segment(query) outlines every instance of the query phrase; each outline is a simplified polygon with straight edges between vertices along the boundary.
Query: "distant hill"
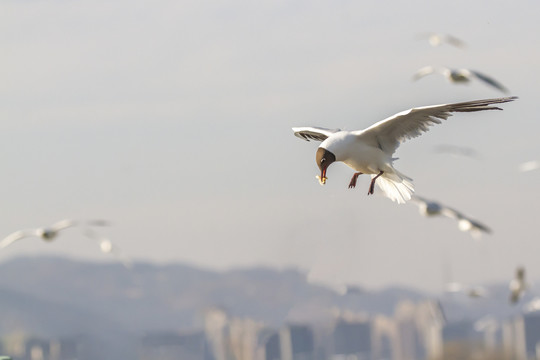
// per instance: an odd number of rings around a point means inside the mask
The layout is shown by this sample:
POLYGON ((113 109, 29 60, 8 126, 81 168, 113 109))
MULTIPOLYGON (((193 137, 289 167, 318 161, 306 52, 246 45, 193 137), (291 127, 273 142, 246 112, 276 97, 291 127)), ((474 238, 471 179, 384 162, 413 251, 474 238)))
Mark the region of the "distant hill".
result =
MULTIPOLYGON (((138 333, 154 330, 185 330, 201 327, 205 308, 217 306, 226 310, 231 316, 250 317, 276 327, 287 321, 311 321, 324 316, 332 308, 348 309, 369 314, 392 314, 397 303, 405 299, 415 302, 430 297, 426 294, 408 289, 390 288, 375 292, 362 290, 355 294, 341 296, 327 288, 309 284, 304 273, 294 269, 280 270, 265 268, 240 269, 223 272, 215 272, 180 264, 157 265, 145 263, 136 263, 131 271, 118 264, 75 261, 57 257, 27 257, 16 259, 0 264, 0 333, 6 333, 15 328, 28 332, 53 334, 108 331, 138 333)), ((510 315, 517 310, 507 304, 507 284, 490 286, 490 293, 498 295, 492 298, 473 300, 458 296, 441 298, 448 316, 456 319, 480 317, 488 312, 502 316, 510 315)))

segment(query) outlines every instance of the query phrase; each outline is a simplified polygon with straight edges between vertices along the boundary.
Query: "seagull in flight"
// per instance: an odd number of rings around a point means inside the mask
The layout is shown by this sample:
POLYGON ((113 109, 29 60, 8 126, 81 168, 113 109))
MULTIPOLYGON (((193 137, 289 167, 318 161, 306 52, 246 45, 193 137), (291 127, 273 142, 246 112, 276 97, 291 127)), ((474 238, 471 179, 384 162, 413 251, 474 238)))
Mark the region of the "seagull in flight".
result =
POLYGON ((108 226, 107 222, 103 220, 97 220, 86 222, 81 222, 69 219, 64 219, 49 226, 35 229, 21 230, 12 233, 3 239, 0 243, 0 249, 2 249, 21 239, 31 237, 38 237, 45 241, 50 242, 56 238, 60 232, 71 227, 84 226, 108 226))
POLYGON ((454 219, 458 221, 458 227, 461 231, 468 232, 475 238, 479 239, 483 233, 491 233, 491 230, 486 226, 472 219, 457 211, 438 202, 421 197, 417 195, 412 195, 412 201, 418 205, 420 214, 427 216, 443 216, 454 219))
POLYGON ((469 147, 465 147, 447 144, 441 144, 434 147, 435 152, 442 154, 449 154, 455 156, 474 158, 478 159, 479 157, 478 152, 474 149, 469 147))
POLYGON ((122 264, 125 268, 129 269, 133 269, 133 261, 123 253, 119 247, 111 242, 109 238, 104 237, 98 234, 92 229, 86 228, 83 233, 84 235, 97 241, 98 244, 101 251, 106 254, 110 254, 117 258, 122 264))
POLYGON ((445 290, 449 293, 462 293, 466 295, 471 298, 481 298, 487 296, 487 289, 481 286, 475 286, 467 287, 461 283, 455 282, 450 282, 445 285, 445 290))
POLYGON ((540 309, 540 298, 538 297, 536 297, 531 300, 531 301, 526 304, 525 303, 524 310, 527 312, 532 312, 539 311, 540 309))
POLYGON ((449 44, 458 48, 465 48, 466 46, 464 42, 456 37, 448 34, 438 33, 425 33, 418 35, 422 38, 427 38, 430 45, 434 47, 439 46, 443 44, 449 44))
POLYGON ((512 279, 509 285, 510 293, 510 303, 515 304, 521 299, 525 292, 525 290, 529 287, 525 280, 525 267, 518 267, 516 270, 516 274, 514 279, 512 279))
POLYGON ((443 75, 447 80, 453 83, 460 84, 469 83, 471 80, 476 79, 480 80, 504 93, 508 93, 508 89, 500 83, 492 78, 477 71, 472 70, 468 69, 452 69, 445 67, 440 67, 436 68, 432 66, 426 66, 421 68, 415 73, 413 77, 413 82, 425 76, 435 73, 439 73, 443 75))
POLYGON ((398 203, 404 203, 411 198, 414 189, 412 179, 401 173, 392 166, 395 159, 392 156, 402 142, 416 137, 429 130, 430 126, 441 123, 455 112, 471 112, 487 110, 502 110, 500 107, 490 105, 505 103, 517 99, 517 97, 508 97, 449 104, 444 104, 414 108, 404 111, 378 122, 363 130, 350 131, 317 127, 296 127, 292 129, 295 136, 307 141, 313 140, 321 142, 316 153, 316 162, 320 170, 320 175, 316 176, 322 186, 326 183, 328 166, 337 161, 341 161, 356 171, 350 181, 349 188, 355 188, 358 176, 362 174, 369 174, 372 178, 367 195, 373 194, 376 181, 378 186, 387 197, 398 203))
POLYGON ((520 172, 528 172, 540 169, 540 161, 535 160, 531 160, 531 161, 524 162, 520 164, 518 168, 520 172))

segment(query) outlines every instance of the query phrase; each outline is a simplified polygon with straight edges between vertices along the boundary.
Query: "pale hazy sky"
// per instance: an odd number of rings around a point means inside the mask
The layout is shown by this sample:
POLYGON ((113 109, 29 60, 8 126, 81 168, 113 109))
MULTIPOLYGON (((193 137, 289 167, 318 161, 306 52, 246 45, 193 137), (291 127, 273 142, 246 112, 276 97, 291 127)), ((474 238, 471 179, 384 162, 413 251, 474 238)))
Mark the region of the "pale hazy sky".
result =
MULTIPOLYGON (((115 224, 102 232, 137 260, 157 262, 178 260, 216 269, 256 265, 311 267, 331 278, 375 288, 396 284, 434 291, 440 290, 444 278, 474 283, 510 280, 516 265, 526 265, 531 282, 540 278, 540 216, 540 171, 522 174, 516 170, 522 161, 540 159, 538 106, 540 70, 538 1, 453 1, 443 13, 439 1, 384 2, 378 1, 203 1, 5 0, 0 3, 0 162, 2 170, 0 233, 45 225, 66 217, 78 219, 107 218, 115 224), (422 136, 399 147, 395 167, 413 179, 418 194, 441 201, 490 226, 495 232, 477 243, 448 219, 421 217, 413 204, 398 205, 381 196, 366 196, 369 178, 361 176, 357 190, 346 189, 353 171, 341 164, 331 166, 326 187, 317 184, 316 143, 306 143, 292 135, 291 127, 308 125, 358 130, 395 113, 413 107, 502 96, 500 92, 477 82, 466 86, 451 85, 438 75, 411 82, 412 74, 425 64, 472 68, 495 77, 521 99, 503 106, 504 111, 456 115, 422 136), (434 49, 415 36, 430 31, 450 33, 469 44, 464 51, 446 45, 434 49), (472 147, 482 156, 479 160, 438 154, 432 149, 440 143, 472 147)), ((73 230, 51 245, 27 239, 2 251, 1 258, 52 253, 88 259, 104 259, 96 247, 73 230)))

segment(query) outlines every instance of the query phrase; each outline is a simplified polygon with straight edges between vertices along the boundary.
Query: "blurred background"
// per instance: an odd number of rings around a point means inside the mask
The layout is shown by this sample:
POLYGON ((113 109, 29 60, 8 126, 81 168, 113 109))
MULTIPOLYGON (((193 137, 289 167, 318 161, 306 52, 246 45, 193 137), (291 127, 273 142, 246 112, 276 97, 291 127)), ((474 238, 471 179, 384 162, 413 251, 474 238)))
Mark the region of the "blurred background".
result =
POLYGON ((540 5, 534 1, 441 3, 415 0, 404 3, 365 1, 201 1, 3 0, 0 4, 0 161, 4 175, 0 193, 0 238, 19 230, 46 227, 64 218, 80 220, 106 219, 111 225, 96 230, 123 254, 104 254, 93 240, 74 228, 64 230, 52 244, 36 238, 23 239, 0 251, 0 319, 4 353, 18 359, 126 358, 155 359, 406 359, 492 356, 535 357, 540 324, 533 310, 540 273, 538 213, 540 209, 539 170, 519 171, 522 163, 539 160, 536 80, 540 78, 537 16, 540 5), (291 126, 362 129, 393 114, 414 107, 505 96, 501 91, 477 79, 467 84, 453 84, 437 73, 413 82, 415 72, 426 65, 473 69, 494 78, 520 99, 501 106, 505 111, 457 114, 420 137, 403 144, 396 153, 396 168, 413 178, 417 194, 449 206, 486 225, 492 232, 477 239, 459 230, 455 218, 421 216, 415 203, 399 205, 378 194, 367 196, 369 177, 360 177, 356 190, 346 188, 353 171, 342 163, 331 166, 326 187, 317 184, 316 142, 305 142, 293 136, 291 126), (511 304, 509 284, 519 266, 527 270, 518 301, 511 304), (430 45, 428 32, 455 35, 466 46, 430 45), (439 150, 472 148, 474 156, 439 150), (482 287, 482 296, 470 296, 473 287, 482 287))

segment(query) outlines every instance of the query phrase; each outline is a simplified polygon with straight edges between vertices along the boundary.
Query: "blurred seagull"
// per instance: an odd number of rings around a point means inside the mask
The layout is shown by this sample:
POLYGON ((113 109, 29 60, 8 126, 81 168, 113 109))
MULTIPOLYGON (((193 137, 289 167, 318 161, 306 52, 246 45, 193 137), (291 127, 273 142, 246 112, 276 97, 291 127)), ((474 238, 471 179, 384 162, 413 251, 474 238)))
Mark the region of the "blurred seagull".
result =
POLYGON ((423 33, 418 36, 422 38, 427 38, 430 45, 434 47, 439 46, 446 43, 456 47, 462 49, 466 47, 465 43, 461 40, 453 36, 448 34, 436 33, 423 33))
POLYGON ((352 284, 348 284, 340 280, 337 276, 328 274, 327 272, 323 272, 317 269, 311 269, 306 275, 306 281, 310 284, 325 287, 330 289, 334 292, 341 296, 354 295, 361 295, 366 292, 363 288, 357 285, 352 284))
POLYGON ((414 74, 413 79, 415 81, 425 76, 435 73, 439 73, 443 75, 449 81, 453 83, 467 83, 475 78, 480 80, 491 86, 496 88, 504 93, 508 93, 508 89, 492 78, 473 70, 467 69, 452 69, 444 67, 436 68, 432 66, 426 66, 421 68, 414 74))
POLYGON ((468 157, 473 158, 478 158, 478 153, 472 148, 446 144, 442 144, 440 145, 439 145, 434 148, 435 152, 440 153, 448 154, 456 156, 468 157))
POLYGON ((520 164, 519 167, 518 166, 520 172, 526 172, 533 171, 539 169, 540 169, 540 162, 536 160, 531 160, 533 161, 528 161, 520 164))
POLYGON ((445 288, 446 292, 453 293, 462 293, 466 295, 471 298, 479 298, 487 296, 487 289, 481 286, 477 286, 467 287, 461 283, 455 282, 451 282, 446 284, 445 288))
POLYGON ((401 112, 381 121, 363 130, 349 131, 316 127, 293 127, 294 135, 306 141, 313 140, 322 141, 316 153, 316 161, 321 173, 317 177, 321 185, 325 184, 327 179, 326 174, 328 168, 333 162, 341 161, 356 171, 349 184, 349 188, 355 188, 358 176, 362 174, 371 174, 372 178, 368 193, 373 195, 375 182, 379 179, 377 184, 388 198, 399 203, 405 203, 414 191, 412 179, 402 174, 393 167, 393 154, 402 142, 420 135, 429 130, 430 126, 441 123, 455 112, 470 112, 488 110, 503 110, 498 107, 489 105, 510 102, 518 97, 507 97, 450 104, 446 104, 414 108, 401 112))
POLYGON ((438 202, 421 197, 422 196, 414 195, 412 197, 413 202, 419 207, 420 214, 427 216, 443 216, 458 220, 458 227, 461 231, 468 232, 475 238, 479 239, 483 233, 491 233, 491 230, 486 226, 468 217, 457 211, 438 202))
POLYGON ((536 297, 531 300, 531 301, 524 305, 524 310, 527 312, 532 312, 539 311, 540 309, 540 298, 538 297, 536 297))
POLYGON ((512 279, 509 285, 510 293, 510 303, 515 304, 519 301, 528 287, 528 285, 525 281, 525 267, 518 267, 516 270, 516 275, 514 279, 512 279))
POLYGON ((93 230, 87 227, 84 231, 84 235, 97 241, 101 252, 115 256, 127 269, 132 269, 133 263, 131 259, 124 255, 124 254, 119 247, 112 243, 109 239, 98 234, 93 230))
POLYGON ((0 243, 0 249, 4 248, 21 239, 29 237, 38 237, 47 242, 53 241, 58 235, 60 231, 64 230, 71 227, 82 226, 108 226, 107 222, 103 220, 95 220, 83 223, 73 220, 65 219, 50 225, 52 226, 26 230, 21 230, 14 232, 3 239, 0 243))

